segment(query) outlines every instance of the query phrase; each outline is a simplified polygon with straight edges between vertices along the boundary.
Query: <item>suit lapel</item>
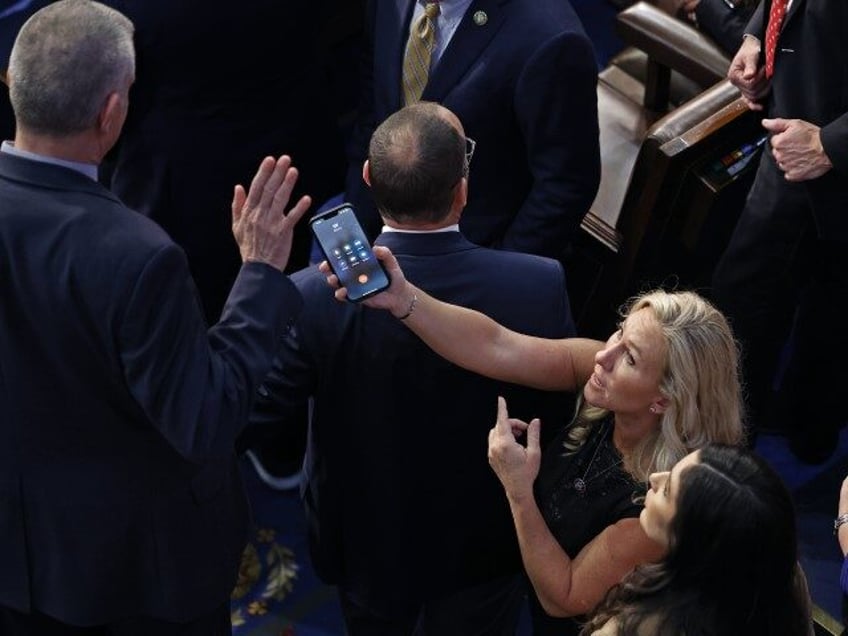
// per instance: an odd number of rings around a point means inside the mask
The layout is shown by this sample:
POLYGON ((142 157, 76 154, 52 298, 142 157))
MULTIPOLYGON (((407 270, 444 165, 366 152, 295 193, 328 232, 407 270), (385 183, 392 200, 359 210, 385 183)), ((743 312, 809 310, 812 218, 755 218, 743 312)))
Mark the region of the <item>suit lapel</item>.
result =
POLYGON ((500 28, 506 16, 502 5, 510 0, 474 0, 467 10, 423 91, 422 100, 436 101, 441 102, 456 85, 471 66, 481 55, 500 28), (484 12, 487 19, 483 25, 475 24, 474 15, 479 11, 484 12))

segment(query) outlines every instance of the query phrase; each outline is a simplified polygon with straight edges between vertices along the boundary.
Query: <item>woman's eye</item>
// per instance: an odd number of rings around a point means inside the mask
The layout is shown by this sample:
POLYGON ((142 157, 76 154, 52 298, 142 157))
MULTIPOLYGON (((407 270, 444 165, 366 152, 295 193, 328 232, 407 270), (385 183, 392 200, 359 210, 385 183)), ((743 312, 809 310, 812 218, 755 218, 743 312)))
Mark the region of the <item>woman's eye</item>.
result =
POLYGON ((631 353, 627 352, 625 354, 625 358, 628 364, 631 366, 635 365, 635 359, 631 353))

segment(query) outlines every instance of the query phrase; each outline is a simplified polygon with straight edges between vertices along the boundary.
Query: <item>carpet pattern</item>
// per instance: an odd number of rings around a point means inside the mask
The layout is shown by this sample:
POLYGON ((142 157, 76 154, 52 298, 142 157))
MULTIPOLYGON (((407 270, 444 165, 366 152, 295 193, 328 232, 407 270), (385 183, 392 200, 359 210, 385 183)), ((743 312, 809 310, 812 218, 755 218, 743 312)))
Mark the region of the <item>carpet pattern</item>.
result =
POLYGON ((252 507, 255 525, 253 535, 243 555, 237 584, 231 596, 231 613, 234 636, 338 636, 344 634, 344 627, 334 589, 322 583, 311 568, 308 552, 305 520, 297 491, 276 492, 266 487, 258 478, 249 461, 244 459, 241 466, 252 507))

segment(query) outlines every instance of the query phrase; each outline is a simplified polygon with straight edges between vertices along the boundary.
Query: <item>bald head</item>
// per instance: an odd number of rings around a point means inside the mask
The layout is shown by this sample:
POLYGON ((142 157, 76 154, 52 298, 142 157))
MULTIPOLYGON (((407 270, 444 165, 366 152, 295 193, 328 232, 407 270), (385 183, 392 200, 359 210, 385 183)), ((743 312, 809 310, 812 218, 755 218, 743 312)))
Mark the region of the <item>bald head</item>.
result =
POLYGON ((369 148, 368 174, 374 200, 383 217, 407 225, 412 224, 433 225, 444 221, 456 208, 457 188, 464 188, 465 164, 465 139, 462 126, 455 114, 442 106, 431 102, 419 102, 399 110, 384 121, 373 134, 369 148))

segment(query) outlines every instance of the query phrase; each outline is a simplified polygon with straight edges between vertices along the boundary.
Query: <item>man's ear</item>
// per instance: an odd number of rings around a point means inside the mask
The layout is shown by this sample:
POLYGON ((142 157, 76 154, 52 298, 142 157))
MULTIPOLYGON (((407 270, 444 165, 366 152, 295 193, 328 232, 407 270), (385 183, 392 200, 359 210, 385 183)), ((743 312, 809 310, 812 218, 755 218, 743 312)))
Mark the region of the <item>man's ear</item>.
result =
POLYGON ((367 158, 363 164, 362 173, 362 177, 364 181, 369 187, 371 186, 370 177, 370 164, 367 158))
POLYGON ((120 128, 123 124, 122 117, 122 107, 120 94, 113 92, 108 95, 100 112, 98 118, 98 126, 99 132, 109 134, 114 134, 116 128, 120 128))
POLYGON ((455 190, 452 206, 453 211, 459 211, 463 210, 467 203, 468 191, 468 179, 464 176, 460 181, 457 188, 455 190))

